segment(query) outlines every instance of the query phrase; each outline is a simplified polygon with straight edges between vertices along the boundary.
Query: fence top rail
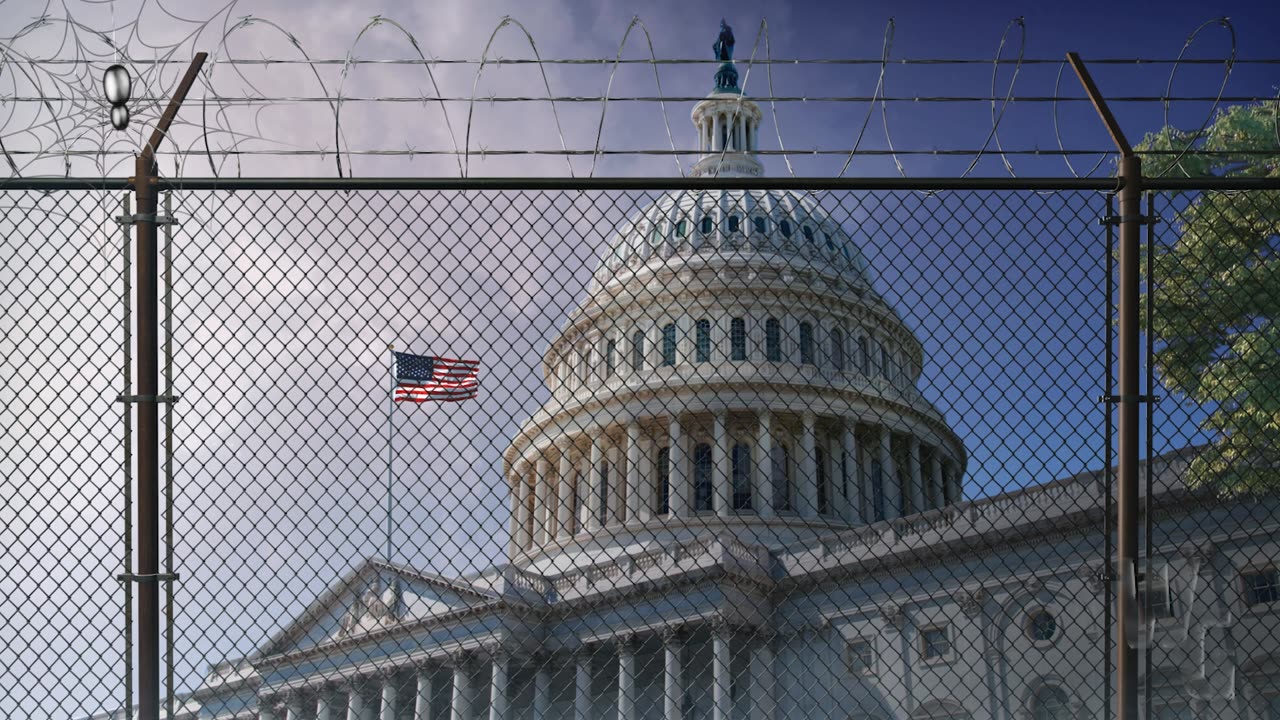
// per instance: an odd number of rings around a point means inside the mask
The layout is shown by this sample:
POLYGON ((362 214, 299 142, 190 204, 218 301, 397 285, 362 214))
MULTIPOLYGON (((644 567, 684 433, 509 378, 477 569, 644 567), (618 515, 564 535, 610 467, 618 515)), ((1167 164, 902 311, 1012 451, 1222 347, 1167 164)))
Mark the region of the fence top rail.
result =
MULTIPOLYGON (((407 177, 324 178, 302 177, 248 177, 226 178, 204 177, 200 178, 159 178, 158 187, 163 190, 305 190, 328 191, 360 190, 375 191, 414 190, 551 190, 555 191, 749 189, 829 191, 842 190, 939 191, 1001 190, 1006 191, 1116 191, 1124 184, 1118 178, 932 178, 868 177, 846 178, 807 177, 711 178, 631 177, 588 178, 556 177, 473 177, 469 178, 407 177)), ((0 179, 0 191, 131 190, 132 178, 104 177, 33 177, 0 179)), ((1143 178, 1143 188, 1156 191, 1173 190, 1280 190, 1280 178, 1211 178, 1143 178)))

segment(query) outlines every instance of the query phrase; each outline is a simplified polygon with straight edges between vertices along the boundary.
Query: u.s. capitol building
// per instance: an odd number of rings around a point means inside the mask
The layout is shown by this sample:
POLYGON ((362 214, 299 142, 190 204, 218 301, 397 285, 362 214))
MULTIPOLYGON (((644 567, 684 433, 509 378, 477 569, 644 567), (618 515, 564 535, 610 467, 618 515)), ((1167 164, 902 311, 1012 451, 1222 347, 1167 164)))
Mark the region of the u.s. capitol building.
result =
MULTIPOLYGON (((198 717, 309 720, 513 718, 988 718, 996 720, 1104 717, 1109 653, 1102 520, 1106 499, 1101 472, 1049 480, 995 498, 964 499, 965 445, 916 387, 924 361, 920 342, 875 289, 871 270, 845 231, 807 195, 763 189, 668 193, 614 233, 584 298, 542 358, 551 399, 523 425, 503 456, 512 509, 509 562, 472 578, 447 578, 374 560, 356 568, 248 659, 217 665, 184 707, 198 717)), ((1141 592, 1151 608, 1140 642, 1153 649, 1150 689, 1157 718, 1280 719, 1277 649, 1276 509, 1212 502, 1187 492, 1179 481, 1188 453, 1153 458, 1159 562, 1143 569, 1141 592)), ((692 175, 760 176, 756 150, 762 112, 740 92, 730 57, 720 42, 716 89, 691 111, 702 155, 692 175)))

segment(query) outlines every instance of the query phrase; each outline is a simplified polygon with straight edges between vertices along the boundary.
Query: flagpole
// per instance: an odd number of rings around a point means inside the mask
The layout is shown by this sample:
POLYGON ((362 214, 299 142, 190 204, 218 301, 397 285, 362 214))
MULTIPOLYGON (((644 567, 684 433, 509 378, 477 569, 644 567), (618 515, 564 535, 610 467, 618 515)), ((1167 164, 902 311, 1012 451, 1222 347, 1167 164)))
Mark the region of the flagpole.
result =
POLYGON ((392 554, 392 527, 393 505, 393 432, 394 398, 396 383, 396 375, 394 344, 388 344, 388 349, 390 353, 391 373, 391 387, 388 399, 388 411, 387 490, 386 503, 387 507, 386 528, 386 549, 385 560, 390 565, 392 554))

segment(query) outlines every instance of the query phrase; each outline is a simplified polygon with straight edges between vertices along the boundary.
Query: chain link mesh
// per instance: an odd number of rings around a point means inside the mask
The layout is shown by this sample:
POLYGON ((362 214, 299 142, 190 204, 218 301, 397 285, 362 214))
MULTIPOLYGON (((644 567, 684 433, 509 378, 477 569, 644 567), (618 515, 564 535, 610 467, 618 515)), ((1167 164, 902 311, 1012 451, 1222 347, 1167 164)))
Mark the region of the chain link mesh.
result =
MULTIPOLYGON (((1103 718, 1112 706, 1108 449, 1111 239, 1102 192, 839 190, 260 190, 172 191, 172 307, 173 439, 173 707, 178 717, 303 718, 1103 718), (478 398, 462 402, 391 403, 395 352, 480 361, 478 398)), ((1274 611, 1280 596, 1274 563, 1275 283, 1276 191, 1154 196, 1149 281, 1155 359, 1147 454, 1148 551, 1140 569, 1150 717, 1275 717, 1274 611), (1178 331, 1226 367, 1191 366, 1218 384, 1175 383, 1178 331), (1222 480, 1249 462, 1248 487, 1222 480)), ((6 192, 2 226, 6 312, 2 554, 0 715, 127 716, 123 566, 127 468, 121 430, 125 279, 115 192, 6 192)))

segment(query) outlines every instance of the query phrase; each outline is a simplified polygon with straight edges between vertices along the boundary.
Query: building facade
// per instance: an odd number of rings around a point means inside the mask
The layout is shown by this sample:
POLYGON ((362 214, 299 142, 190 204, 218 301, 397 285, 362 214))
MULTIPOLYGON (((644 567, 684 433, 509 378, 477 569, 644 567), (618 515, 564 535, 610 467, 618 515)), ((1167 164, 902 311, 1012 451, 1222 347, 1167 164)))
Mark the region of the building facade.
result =
MULTIPOLYGON (((1041 482, 997 497, 966 501, 962 484, 968 460, 962 440, 916 388, 924 361, 920 342, 875 289, 871 270, 850 237, 813 196, 765 189, 669 192, 615 230, 584 296, 541 361, 551 399, 523 425, 503 456, 511 498, 511 538, 507 562, 472 578, 448 578, 373 560, 354 570, 249 659, 218 665, 185 705, 200 717, 317 720, 513 718, 768 718, 969 718, 1054 720, 1105 717, 1109 605, 1102 524, 1107 488, 1100 472, 1041 482)), ((1188 492, 1181 481, 1190 451, 1151 459, 1157 561, 1143 569, 1141 592, 1151 607, 1140 642, 1151 649, 1153 718, 1280 719, 1276 642, 1280 591, 1275 565, 1275 508, 1214 501, 1188 492)), ((712 93, 691 111, 702 154, 693 176, 758 176, 759 107, 740 92, 729 49, 712 93)))

